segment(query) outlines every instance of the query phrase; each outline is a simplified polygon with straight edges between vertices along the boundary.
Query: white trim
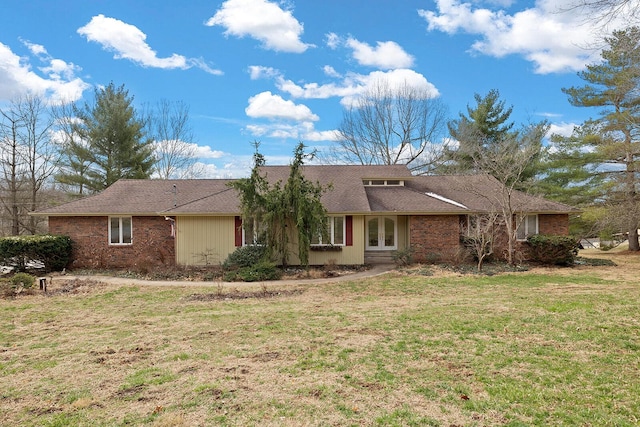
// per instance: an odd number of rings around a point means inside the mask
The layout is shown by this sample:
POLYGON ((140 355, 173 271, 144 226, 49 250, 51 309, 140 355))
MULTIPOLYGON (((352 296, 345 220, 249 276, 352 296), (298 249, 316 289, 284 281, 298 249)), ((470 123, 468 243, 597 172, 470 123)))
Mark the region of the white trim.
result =
POLYGON ((462 204, 453 200, 447 198, 443 196, 430 192, 426 192, 425 195, 435 198, 442 201, 468 210, 469 208, 462 204))
POLYGON ((332 215, 328 216, 329 234, 329 242, 326 243, 322 241, 322 236, 318 236, 318 243, 311 243, 311 246, 317 247, 318 246, 346 246, 346 216, 342 215, 332 215), (342 243, 335 243, 335 218, 342 218, 342 243))
POLYGON ((519 225, 516 229, 516 241, 524 241, 530 236, 539 234, 539 214, 528 214, 523 216, 521 221, 519 225), (535 217, 535 230, 532 232, 529 228, 529 217, 535 217), (519 233, 520 227, 524 227, 524 238, 520 238, 518 235, 519 233))
POLYGON ((387 250, 397 250, 398 232, 398 225, 397 216, 382 215, 380 216, 369 216, 365 217, 365 221, 366 225, 365 228, 365 250, 373 250, 371 251, 380 250, 382 251, 387 250), (384 220, 386 219, 391 219, 394 224, 394 241, 392 246, 384 246, 385 237, 384 220), (378 220, 378 245, 374 246, 369 246, 369 221, 375 218, 379 219, 378 220), (384 243, 380 246, 380 242, 384 243))
POLYGON ((108 244, 111 246, 128 246, 133 244, 133 222, 131 216, 108 216, 108 244), (130 228, 130 242, 124 242, 123 235, 123 219, 128 219, 130 228), (118 219, 118 242, 112 242, 112 219, 118 219))

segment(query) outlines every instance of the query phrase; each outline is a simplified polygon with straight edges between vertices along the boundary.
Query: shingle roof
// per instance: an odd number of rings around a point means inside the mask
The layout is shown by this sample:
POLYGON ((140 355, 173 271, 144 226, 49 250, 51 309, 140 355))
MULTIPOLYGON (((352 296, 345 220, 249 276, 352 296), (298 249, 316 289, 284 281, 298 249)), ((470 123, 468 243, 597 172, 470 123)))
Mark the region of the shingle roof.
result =
MULTIPOLYGON (((445 175, 443 176, 419 176, 406 183, 409 187, 421 192, 429 192, 462 204, 471 211, 480 212, 492 210, 500 210, 500 197, 502 186, 496 179, 488 175, 445 175)), ((537 213, 563 213, 578 212, 575 208, 561 203, 555 202, 514 190, 511 199, 512 206, 514 211, 537 213)))
MULTIPOLYGON (((341 165, 305 165, 302 170, 307 179, 330 187, 322 196, 322 202, 330 213, 362 213, 379 212, 451 214, 486 211, 491 209, 492 196, 499 191, 500 185, 495 179, 485 176, 413 176, 405 165, 379 166, 341 165), (405 181, 405 186, 367 187, 363 185, 363 179, 400 179, 405 181)), ((238 193, 228 185, 231 180, 222 179, 174 180, 125 180, 117 182, 99 194, 40 211, 36 215, 64 216, 111 215, 231 215, 240 213, 238 193)), ((540 213, 567 213, 576 211, 569 206, 516 192, 513 200, 517 210, 540 213)), ((280 181, 284 184, 289 174, 290 166, 265 166, 263 172, 271 183, 280 181)))

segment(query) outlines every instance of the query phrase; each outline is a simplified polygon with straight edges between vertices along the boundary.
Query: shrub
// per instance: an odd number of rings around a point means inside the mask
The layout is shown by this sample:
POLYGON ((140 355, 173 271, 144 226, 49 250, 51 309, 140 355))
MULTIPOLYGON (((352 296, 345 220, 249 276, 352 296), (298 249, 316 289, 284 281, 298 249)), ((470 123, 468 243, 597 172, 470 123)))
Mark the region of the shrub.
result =
POLYGON ((263 261, 254 265, 240 268, 240 269, 227 273, 223 278, 227 281, 242 281, 249 282, 273 280, 277 280, 281 278, 282 274, 281 270, 276 267, 275 263, 263 261))
POLYGON ((407 266, 413 263, 413 256, 414 248, 409 246, 403 249, 399 249, 392 254, 392 258, 395 263, 399 266, 407 266))
POLYGON ((46 271, 59 271, 66 267, 70 260, 71 256, 71 239, 67 236, 39 235, 33 236, 15 236, 0 238, 0 262, 4 264, 13 266, 19 271, 23 272, 28 269, 30 263, 42 263, 46 271))
POLYGON ((10 279, 10 283, 14 289, 21 289, 19 288, 29 289, 33 287, 35 283, 36 278, 28 273, 17 273, 12 277, 10 279))
POLYGON ((227 257, 222 266, 227 269, 249 267, 257 264, 264 260, 266 256, 266 246, 252 245, 250 246, 245 246, 239 247, 227 257))
POLYGON ((547 265, 573 265, 578 254, 579 244, 574 238, 567 236, 543 235, 534 235, 527 238, 530 248, 530 259, 535 262, 541 263, 547 265))

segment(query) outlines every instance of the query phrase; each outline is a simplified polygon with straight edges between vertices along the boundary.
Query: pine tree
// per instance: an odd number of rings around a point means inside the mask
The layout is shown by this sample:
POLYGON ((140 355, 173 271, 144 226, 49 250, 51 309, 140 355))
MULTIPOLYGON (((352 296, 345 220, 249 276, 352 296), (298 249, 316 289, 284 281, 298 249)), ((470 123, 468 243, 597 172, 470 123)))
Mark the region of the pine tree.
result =
POLYGON ((151 141, 145 138, 144 123, 132 105, 133 100, 123 86, 116 87, 111 82, 107 87, 95 90, 95 98, 92 104, 86 103, 81 107, 73 105, 74 119, 69 121, 69 133, 63 148, 63 155, 66 160, 65 165, 57 178, 61 183, 76 185, 93 193, 103 190, 121 178, 149 178, 154 166, 153 147, 151 141))
POLYGON ((605 38, 608 48, 602 51, 602 62, 590 65, 578 75, 588 84, 583 86, 563 89, 572 105, 582 107, 595 107, 599 109, 600 117, 588 121, 582 126, 575 129, 572 136, 565 138, 555 136, 554 152, 549 157, 555 167, 549 171, 547 183, 557 190, 563 185, 566 191, 558 191, 559 195, 569 197, 579 189, 585 189, 589 200, 606 203, 609 211, 608 224, 616 224, 619 229, 628 233, 630 250, 639 251, 638 230, 640 223, 640 206, 637 188, 640 183, 639 167, 640 155, 640 99, 638 88, 640 77, 640 27, 631 27, 624 30, 614 31, 611 37, 605 38), (570 159, 570 163, 561 163, 570 159))
POLYGON ((474 97, 476 104, 475 108, 467 106, 468 117, 462 113, 459 114, 459 119, 453 120, 448 123, 449 132, 454 140, 458 141, 459 145, 456 149, 447 149, 443 165, 440 169, 441 172, 449 172, 461 173, 478 172, 474 159, 484 150, 491 150, 491 148, 507 138, 515 123, 508 121, 512 112, 513 107, 505 107, 505 101, 500 100, 499 90, 493 89, 483 97, 476 93, 474 97))

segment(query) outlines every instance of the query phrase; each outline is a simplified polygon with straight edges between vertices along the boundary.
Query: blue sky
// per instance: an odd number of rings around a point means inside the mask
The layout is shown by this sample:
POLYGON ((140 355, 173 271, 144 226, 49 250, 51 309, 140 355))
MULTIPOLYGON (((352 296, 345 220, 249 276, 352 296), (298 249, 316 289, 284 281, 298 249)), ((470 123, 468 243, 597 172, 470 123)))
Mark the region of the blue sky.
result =
POLYGON ((26 0, 5 0, 0 18, 0 104, 31 91, 53 100, 81 101, 92 98, 94 88, 109 84, 126 85, 137 107, 163 99, 187 103, 201 162, 206 163, 206 177, 235 177, 245 175, 251 166, 252 141, 259 140, 268 164, 287 164, 298 140, 318 149, 329 146, 341 119, 343 106, 378 79, 414 84, 431 90, 448 108, 452 119, 474 102, 473 93, 485 94, 491 89, 499 89, 502 99, 514 107, 512 119, 518 123, 548 119, 556 132, 565 133, 598 111, 571 107, 560 88, 582 84, 576 73, 586 64, 598 61, 597 35, 581 10, 566 11, 568 0, 513 1, 509 0, 306 0, 288 1, 246 0, 26 0))

